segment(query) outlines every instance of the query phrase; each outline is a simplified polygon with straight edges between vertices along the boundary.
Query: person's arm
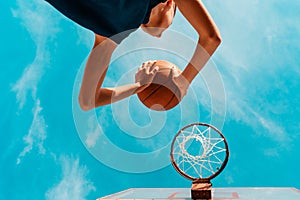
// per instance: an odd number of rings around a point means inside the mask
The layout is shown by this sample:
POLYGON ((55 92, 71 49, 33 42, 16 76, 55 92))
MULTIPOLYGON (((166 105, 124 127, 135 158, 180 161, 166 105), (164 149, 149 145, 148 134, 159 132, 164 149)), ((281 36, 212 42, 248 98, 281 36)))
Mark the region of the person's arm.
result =
POLYGON ((96 35, 94 46, 92 51, 89 56, 85 69, 82 82, 78 99, 81 109, 86 111, 92 109, 96 107, 106 105, 118 101, 138 92, 145 88, 152 81, 157 69, 149 71, 151 63, 143 64, 143 67, 139 68, 139 70, 136 76, 136 81, 135 83, 117 87, 113 88, 102 88, 102 84, 104 80, 112 54, 114 50, 117 46, 113 41, 102 36, 96 35))
POLYGON ((139 92, 143 90, 151 84, 155 75, 158 70, 158 66, 153 68, 155 61, 147 61, 140 67, 139 68, 135 75, 135 83, 122 86, 120 86, 113 88, 99 88, 96 92, 96 100, 95 105, 96 107, 112 103, 121 100, 139 92))
MULTIPOLYGON (((181 74, 183 77, 178 76, 177 80, 179 87, 182 87, 182 90, 187 89, 188 85, 192 82, 195 77, 204 66, 210 58, 220 44, 221 42, 221 37, 218 28, 209 14, 201 0, 174 0, 177 6, 177 7, 197 32, 199 36, 198 44, 191 60, 181 74), (187 81, 189 83, 183 83, 187 81)), ((175 80, 176 83, 176 77, 175 80)))

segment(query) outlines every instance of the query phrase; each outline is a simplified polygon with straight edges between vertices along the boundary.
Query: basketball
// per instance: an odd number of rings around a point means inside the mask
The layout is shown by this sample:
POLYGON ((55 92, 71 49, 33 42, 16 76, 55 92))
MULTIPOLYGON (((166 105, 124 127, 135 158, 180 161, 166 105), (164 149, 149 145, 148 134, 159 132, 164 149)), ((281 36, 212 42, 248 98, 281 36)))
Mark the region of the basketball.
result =
POLYGON ((137 94, 140 101, 147 107, 153 110, 160 111, 168 110, 176 106, 180 101, 180 93, 178 88, 173 82, 171 78, 171 71, 174 66, 178 73, 182 73, 180 69, 172 63, 162 60, 157 60, 153 67, 159 66, 159 68, 151 84, 146 88, 142 91, 137 94))

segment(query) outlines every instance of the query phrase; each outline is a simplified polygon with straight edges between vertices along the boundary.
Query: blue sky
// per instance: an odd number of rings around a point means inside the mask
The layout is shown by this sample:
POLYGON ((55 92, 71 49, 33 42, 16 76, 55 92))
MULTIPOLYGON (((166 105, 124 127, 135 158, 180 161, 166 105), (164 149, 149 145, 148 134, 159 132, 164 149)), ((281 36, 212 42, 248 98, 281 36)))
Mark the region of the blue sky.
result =
MULTIPOLYGON (((300 116, 299 93, 300 89, 299 80, 300 26, 299 2, 278 0, 264 1, 204 1, 220 30, 223 41, 212 59, 193 83, 187 96, 181 105, 170 111, 163 113, 152 112, 144 108, 137 99, 133 97, 111 106, 106 106, 87 113, 81 113, 76 104, 76 96, 84 63, 93 43, 93 34, 64 17, 45 2, 34 0, 27 2, 18 0, 2 2, 0 8, 2 25, 0 53, 1 57, 0 90, 2 92, 0 106, 2 113, 0 121, 0 199, 93 199, 131 187, 190 187, 190 182, 181 177, 168 163, 168 145, 178 129, 190 122, 199 121, 211 123, 221 129, 228 141, 231 155, 227 167, 213 182, 215 187, 276 186, 296 187, 300 188, 298 167, 300 148, 299 120, 300 116), (129 158, 119 152, 128 153, 132 162, 126 163, 129 158), (137 163, 143 158, 144 165, 137 163), (115 146, 108 146, 110 140, 115 146)), ((136 67, 145 59, 168 59, 181 66, 190 58, 193 43, 196 39, 196 34, 178 12, 173 24, 160 41, 149 38, 138 31, 129 37, 116 52, 104 84, 108 86, 132 81, 136 67), (177 43, 172 46, 170 52, 146 50, 130 51, 136 47, 131 41, 142 39, 152 44, 165 47, 167 39, 176 39, 177 43)))

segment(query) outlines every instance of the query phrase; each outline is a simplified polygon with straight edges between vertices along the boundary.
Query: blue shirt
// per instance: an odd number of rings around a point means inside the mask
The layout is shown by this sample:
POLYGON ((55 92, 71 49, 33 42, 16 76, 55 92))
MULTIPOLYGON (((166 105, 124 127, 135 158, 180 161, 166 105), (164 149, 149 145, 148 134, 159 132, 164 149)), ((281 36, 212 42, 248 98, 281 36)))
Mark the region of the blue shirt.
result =
POLYGON ((151 9, 161 2, 165 2, 167 0, 45 0, 48 2, 59 11, 67 17, 75 22, 99 35, 112 38, 115 42, 119 43, 133 31, 141 25, 148 22, 151 11, 151 9))

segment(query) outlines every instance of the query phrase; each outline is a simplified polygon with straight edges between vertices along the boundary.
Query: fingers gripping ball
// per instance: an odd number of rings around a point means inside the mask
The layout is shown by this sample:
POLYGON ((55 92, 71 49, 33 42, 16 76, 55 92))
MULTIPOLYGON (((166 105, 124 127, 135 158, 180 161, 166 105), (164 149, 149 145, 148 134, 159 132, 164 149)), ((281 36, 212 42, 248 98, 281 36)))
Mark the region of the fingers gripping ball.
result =
POLYGON ((159 68, 151 84, 146 88, 142 91, 137 94, 141 102, 147 107, 154 110, 161 111, 168 110, 176 106, 180 101, 180 92, 176 84, 174 83, 173 78, 174 73, 180 74, 181 72, 179 68, 173 64, 167 61, 161 60, 157 60, 155 64, 151 67, 153 68, 157 66, 159 68))

